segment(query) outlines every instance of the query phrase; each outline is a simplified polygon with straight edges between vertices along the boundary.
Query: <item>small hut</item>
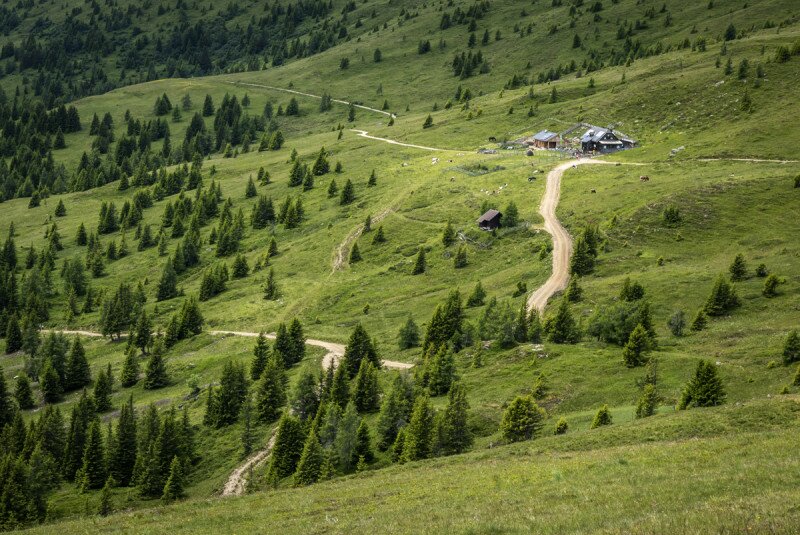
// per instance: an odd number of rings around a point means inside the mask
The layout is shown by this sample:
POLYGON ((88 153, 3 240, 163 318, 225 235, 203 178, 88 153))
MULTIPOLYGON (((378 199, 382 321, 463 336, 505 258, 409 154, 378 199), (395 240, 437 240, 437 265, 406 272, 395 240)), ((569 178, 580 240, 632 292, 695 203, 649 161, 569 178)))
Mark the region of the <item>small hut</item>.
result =
POLYGON ((478 217, 477 223, 480 229, 485 230, 492 230, 500 227, 500 223, 502 216, 500 212, 494 209, 490 209, 479 218, 478 217))
POLYGON ((563 143, 561 136, 557 133, 551 132, 547 130, 542 130, 533 136, 531 144, 537 148, 548 149, 555 149, 560 147, 563 143))

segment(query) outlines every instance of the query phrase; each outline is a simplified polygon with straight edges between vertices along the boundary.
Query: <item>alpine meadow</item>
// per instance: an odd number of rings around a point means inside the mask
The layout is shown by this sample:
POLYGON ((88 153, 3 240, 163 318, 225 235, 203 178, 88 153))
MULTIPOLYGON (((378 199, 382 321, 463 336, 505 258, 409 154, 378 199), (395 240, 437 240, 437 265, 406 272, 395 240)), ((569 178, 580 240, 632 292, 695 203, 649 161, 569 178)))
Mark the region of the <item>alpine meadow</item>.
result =
POLYGON ((0 530, 48 534, 393 533, 793 534, 800 523, 800 151, 800 12, 796 0, 229 0, 0 0, 0 530))

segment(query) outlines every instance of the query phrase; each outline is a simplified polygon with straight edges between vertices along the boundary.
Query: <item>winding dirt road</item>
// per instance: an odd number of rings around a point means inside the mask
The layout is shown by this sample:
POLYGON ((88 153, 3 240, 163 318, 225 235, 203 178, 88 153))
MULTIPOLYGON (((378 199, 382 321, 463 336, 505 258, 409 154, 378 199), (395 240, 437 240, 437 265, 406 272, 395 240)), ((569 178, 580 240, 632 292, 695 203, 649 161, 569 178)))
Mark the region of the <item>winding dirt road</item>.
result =
POLYGON ((443 149, 407 143, 385 138, 369 135, 367 131, 356 129, 351 129, 351 131, 355 132, 358 136, 373 140, 379 141, 394 145, 413 148, 430 151, 441 152, 465 152, 452 149, 443 149))
POLYGON ((548 173, 546 183, 546 189, 541 201, 539 211, 544 220, 544 228, 553 238, 553 262, 552 273, 545 283, 534 291, 529 297, 527 303, 528 311, 535 309, 541 313, 549 300, 554 294, 566 288, 569 281, 569 263, 572 250, 572 238, 561 224, 556 215, 556 209, 560 198, 561 180, 565 170, 579 165, 592 164, 613 164, 613 162, 583 158, 560 164, 548 173))
POLYGON ((242 495, 246 489, 247 477, 250 470, 255 468, 267 461, 270 456, 276 440, 276 432, 272 433, 264 449, 258 451, 252 455, 241 465, 234 470, 231 474, 223 487, 222 496, 235 496, 242 495))

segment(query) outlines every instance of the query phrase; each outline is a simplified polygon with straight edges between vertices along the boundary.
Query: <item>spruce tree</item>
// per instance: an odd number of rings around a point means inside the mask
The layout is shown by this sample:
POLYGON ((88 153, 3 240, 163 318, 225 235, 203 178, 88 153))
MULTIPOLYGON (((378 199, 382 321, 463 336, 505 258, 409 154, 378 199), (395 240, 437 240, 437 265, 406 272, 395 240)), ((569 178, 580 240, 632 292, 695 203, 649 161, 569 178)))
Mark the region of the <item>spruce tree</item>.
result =
POLYGON ((387 241, 384 232, 383 227, 381 224, 377 229, 373 237, 372 242, 373 245, 384 243, 387 241))
MULTIPOLYGON (((20 409, 25 410, 31 409, 35 407, 35 401, 28 376, 24 373, 21 373, 17 376, 14 396, 20 409)), ((0 426, 5 423, 3 414, 7 411, 8 402, 7 401, 5 380, 2 376, 2 370, 0 370, 0 426)))
POLYGON ((349 379, 353 377, 357 374, 363 360, 367 360, 371 362, 375 368, 381 368, 381 362, 376 349, 372 340, 362 325, 359 322, 354 329, 348 341, 342 360, 341 364, 347 370, 349 379))
POLYGON ((227 361, 223 368, 220 380, 220 385, 216 393, 216 421, 213 423, 218 427, 222 427, 233 424, 238 418, 243 403, 247 394, 247 384, 245 376, 244 367, 231 361, 227 361))
POLYGON ((651 384, 645 384, 641 395, 637 403, 635 414, 637 418, 642 418, 652 416, 656 410, 658 398, 655 386, 651 384))
POLYGON ((352 463, 357 464, 360 462, 369 463, 374 460, 374 454, 372 449, 370 431, 366 421, 362 418, 359 424, 356 434, 356 442, 353 452, 352 463))
POLYGON ((504 414, 501 423, 501 432, 504 439, 509 442, 514 442, 533 439, 537 435, 543 426, 543 422, 546 417, 545 411, 537 405, 531 396, 517 396, 509 405, 504 414))
POLYGON ((312 167, 311 173, 316 176, 321 176, 328 173, 330 170, 330 166, 326 156, 326 152, 324 147, 322 147, 319 152, 317 158, 314 163, 312 167))
POLYGON ((594 429, 603 426, 611 425, 613 422, 612 416, 609 410, 607 405, 603 405, 597 412, 593 420, 591 425, 591 429, 594 429))
POLYGON ((292 400, 292 410, 301 420, 305 421, 314 418, 318 410, 320 403, 316 377, 314 373, 309 369, 305 369, 298 380, 293 393, 292 400))
POLYGON ((279 293, 277 284, 275 278, 274 269, 271 267, 268 276, 264 289, 264 300, 277 300, 279 293))
POLYGON ((419 346, 420 340, 420 335, 419 328, 410 315, 406 322, 400 330, 398 336, 398 343, 401 350, 408 349, 419 346))
POLYGON ((327 193, 328 198, 331 198, 335 196, 338 192, 338 186, 334 178, 330 181, 327 193))
POLYGON ((105 370, 101 370, 97 375, 94 388, 93 397, 96 410, 99 413, 106 412, 111 409, 111 405, 110 396, 112 392, 111 378, 110 378, 105 370))
POLYGON ((707 325, 707 317, 705 313, 704 309, 700 308, 694 318, 690 327, 690 331, 697 332, 704 330, 707 325))
POLYGON ((303 451, 306 438, 302 423, 288 412, 284 412, 279 422, 270 462, 267 478, 271 483, 276 484, 282 479, 294 473, 303 451))
POLYGON ((340 204, 342 206, 351 204, 355 199, 355 189, 352 182, 349 178, 342 189, 340 196, 340 204))
POLYGON ((800 360, 800 335, 797 330, 793 330, 788 334, 784 343, 782 355, 784 364, 787 365, 800 360))
POLYGON ((681 410, 693 407, 707 407, 720 405, 724 403, 726 398, 726 394, 720 377, 714 364, 704 360, 700 360, 695 371, 694 375, 683 390, 681 398, 678 404, 678 409, 681 410))
POLYGON ((391 460, 395 463, 405 463, 405 428, 401 428, 397 434, 394 442, 392 445, 391 460))
POLYGON ((44 402, 50 404, 59 402, 63 391, 59 375, 55 368, 53 366, 52 362, 49 358, 45 363, 43 370, 40 373, 40 386, 44 400, 44 402))
POLYGON ((183 465, 177 456, 174 456, 170 464, 169 474, 164 487, 161 499, 167 502, 177 500, 185 496, 184 486, 185 486, 183 470, 183 465))
POLYGON ((325 453, 321 445, 315 428, 313 426, 306 439, 300 459, 298 463, 294 478, 294 482, 296 486, 300 486, 309 485, 317 482, 320 478, 322 474, 323 465, 325 461, 325 453))
POLYGON ((64 386, 64 391, 70 391, 77 390, 86 386, 91 382, 91 374, 89 365, 85 355, 85 351, 78 335, 76 335, 73 340, 68 356, 66 364, 64 386))
POLYGON ((560 435, 564 434, 568 431, 569 427, 568 423, 564 417, 561 417, 556 424, 554 432, 555 435, 560 435))
POLYGON ((131 395, 127 402, 122 405, 113 439, 109 464, 111 474, 119 485, 124 487, 132 484, 137 454, 137 423, 133 405, 133 399, 131 395))
POLYGON ((232 269, 232 274, 233 278, 237 279, 244 278, 248 275, 249 271, 249 267, 246 258, 243 254, 239 253, 236 257, 233 264, 232 269))
POLYGON ((242 409, 242 431, 240 440, 242 445, 242 458, 246 458, 252 453, 254 440, 252 428, 252 408, 249 396, 245 400, 242 409))
POLYGON ((730 277, 732 281, 736 282, 745 280, 747 276, 747 266, 743 255, 740 253, 737 254, 729 268, 730 277))
POLYGON ((430 457, 432 453, 432 448, 434 424, 434 414, 433 410, 430 406, 429 399, 426 393, 421 393, 415 400, 409 424, 405 427, 403 453, 403 459, 407 461, 412 461, 424 459, 430 457))
POLYGON ((774 297, 778 295, 777 288, 780 283, 780 279, 774 273, 768 275, 765 280, 762 290, 762 294, 766 297, 770 298, 774 297))
POLYGON ((428 380, 428 385, 431 395, 436 396, 446 394, 456 377, 455 361, 452 350, 446 344, 442 344, 430 357, 426 368, 428 380))
POLYGON ((368 413, 375 412, 379 409, 380 395, 380 389, 378 381, 377 371, 370 360, 362 360, 357 374, 354 380, 354 386, 352 395, 353 401, 359 413, 368 413))
POLYGON ((1 431, 6 424, 11 424, 14 418, 14 408, 9 395, 6 380, 1 367, 0 369, 0 429, 1 431))
POLYGON ((349 258, 349 263, 355 263, 361 260, 362 258, 358 245, 357 241, 353 246, 350 253, 349 258))
POLYGON ((462 246, 458 250, 454 258, 454 268, 458 269, 466 267, 468 263, 467 254, 466 248, 462 246))
POLYGON ((167 300, 175 297, 178 295, 177 288, 177 275, 173 263, 175 262, 167 260, 162 275, 157 288, 157 301, 167 300))
POLYGON ((161 349, 154 346, 149 357, 146 368, 144 384, 144 388, 149 390, 161 388, 169 384, 169 379, 166 368, 161 349))
POLYGON ((538 344, 542 342, 543 327, 540 318, 538 310, 532 308, 528 315, 528 329, 527 329, 529 341, 533 343, 538 344))
POLYGON ((647 333, 640 322, 631 333, 627 342, 623 350, 623 359, 626 366, 630 368, 642 365, 646 359, 646 354, 650 348, 649 339, 647 333))
POLYGON ((138 382, 139 372, 140 372, 139 368, 138 355, 135 347, 130 345, 127 350, 121 373, 120 380, 121 385, 126 388, 134 386, 138 382))
POLYGON ((253 358, 251 365, 250 376, 253 381, 257 381, 261 376, 267 364, 269 355, 269 346, 266 337, 263 332, 260 332, 253 350, 253 358))
POLYGON ((423 274, 427 268, 426 263, 425 252, 424 248, 421 247, 416 258, 414 266, 412 270, 412 275, 416 275, 423 274))
POLYGON ((590 274, 594 269, 595 259, 591 252, 583 235, 576 240, 573 255, 570 261, 570 274, 576 276, 584 276, 590 274))
POLYGON ((5 354, 11 354, 22 349, 22 334, 16 314, 12 313, 7 322, 5 336, 6 339, 5 354))
POLYGON ((271 423, 277 419, 286 403, 286 383, 283 365, 274 354, 269 358, 257 385, 256 394, 256 411, 260 422, 267 423, 271 423))
POLYGON ((144 308, 140 312, 135 326, 132 333, 131 333, 133 345, 140 349, 143 354, 147 354, 147 348, 152 341, 152 326, 144 308))
POLYGON ((555 315, 547 320, 544 329, 548 336, 548 340, 555 343, 577 343, 580 337, 580 333, 570 310, 568 301, 563 298, 555 315))
POLYGON ((331 386, 329 397, 330 402, 336 405, 341 409, 344 409, 347 405, 350 398, 350 389, 348 369, 345 365, 341 364, 336 368, 333 378, 333 382, 331 386))
POLYGON ((473 436, 468 426, 467 417, 469 407, 464 386, 460 383, 454 383, 450 389, 448 397, 448 403, 441 419, 441 442, 440 447, 446 455, 462 453, 470 449, 473 442, 473 436))
POLYGON ((78 478, 81 490, 84 492, 88 490, 102 488, 108 476, 106 464, 106 459, 105 448, 103 442, 100 420, 94 419, 89 426, 87 434, 81 470, 78 478))
POLYGON ((456 235, 454 230, 449 220, 448 221, 442 235, 442 242, 445 247, 448 247, 453 244, 456 240, 456 235))
POLYGON ((111 475, 106 480, 106 481, 101 491, 98 509, 98 514, 101 516, 107 516, 113 512, 112 488, 116 482, 111 475))
POLYGON ((568 285, 565 291, 565 298, 570 302, 579 302, 582 297, 582 290, 578 283, 578 277, 572 276, 569 281, 568 285))
POLYGON ((334 446, 338 459, 341 470, 346 473, 351 471, 358 460, 353 453, 355 449, 357 441, 357 433, 361 420, 353 403, 348 403, 340 419, 334 442, 334 446))
POLYGON ((740 305, 740 303, 734 287, 727 281, 723 275, 719 275, 704 308, 704 312, 710 316, 722 316, 740 305))
POLYGON ((394 442, 400 430, 406 425, 408 413, 410 408, 407 396, 407 384, 402 375, 396 375, 392 385, 392 388, 388 395, 384 396, 380 411, 377 425, 378 441, 378 449, 385 452, 394 442))
POLYGON ((254 182, 251 175, 250 175, 247 185, 246 184, 245 198, 252 198, 256 196, 257 194, 257 190, 254 182))

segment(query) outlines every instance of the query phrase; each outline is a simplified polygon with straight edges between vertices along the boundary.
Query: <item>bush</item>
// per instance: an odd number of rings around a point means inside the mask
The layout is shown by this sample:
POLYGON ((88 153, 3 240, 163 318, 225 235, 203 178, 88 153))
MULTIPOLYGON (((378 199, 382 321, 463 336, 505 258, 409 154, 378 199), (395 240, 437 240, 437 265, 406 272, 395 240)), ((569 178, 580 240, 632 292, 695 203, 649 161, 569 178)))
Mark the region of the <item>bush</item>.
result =
POLYGON ((591 426, 591 430, 602 426, 612 425, 613 421, 612 417, 607 405, 603 405, 598 411, 595 416, 593 420, 591 426))
POLYGON ((679 209, 675 206, 670 206, 664 209, 663 215, 663 219, 664 223, 667 227, 676 227, 680 225, 682 221, 682 217, 679 209))
POLYGON ((766 297, 770 298, 778 295, 777 288, 780 283, 779 279, 775 274, 771 274, 764 280, 764 285, 762 290, 762 294, 766 297))
POLYGON ((568 430, 568 423, 563 416, 558 421, 555 427, 554 434, 559 435, 565 434, 568 430))
POLYGON ((503 438, 509 442, 515 442, 532 439, 536 436, 543 426, 543 422, 546 417, 544 409, 540 408, 530 396, 519 396, 513 400, 504 413, 501 424, 501 430, 503 438))
POLYGON ((783 352, 783 362, 787 365, 800 360, 800 336, 797 330, 793 330, 788 335, 784 343, 783 352))

